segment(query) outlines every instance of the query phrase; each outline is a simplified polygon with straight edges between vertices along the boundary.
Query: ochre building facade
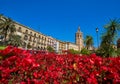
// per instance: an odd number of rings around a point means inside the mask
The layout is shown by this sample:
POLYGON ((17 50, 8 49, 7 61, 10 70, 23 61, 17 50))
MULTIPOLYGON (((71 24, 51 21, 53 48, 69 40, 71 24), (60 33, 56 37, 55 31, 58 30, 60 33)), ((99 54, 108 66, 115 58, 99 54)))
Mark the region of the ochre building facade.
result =
POLYGON ((43 34, 40 32, 34 30, 28 27, 23 25, 16 22, 15 21, 15 25, 17 32, 16 30, 16 34, 21 36, 24 43, 25 44, 23 44, 26 49, 30 46, 31 46, 30 49, 34 49, 47 50, 47 47, 50 46, 57 52, 62 52, 64 50, 72 49, 76 50, 80 50, 84 47, 83 40, 83 34, 80 30, 80 27, 78 27, 78 29, 76 33, 75 34, 75 43, 68 42, 64 42, 54 38, 50 36, 48 36, 44 34, 43 34))
POLYGON ((80 50, 82 49, 84 45, 83 42, 83 34, 80 30, 80 27, 78 27, 78 29, 76 33, 75 34, 75 43, 68 42, 64 42, 54 38, 50 36, 48 36, 40 32, 33 30, 33 29, 23 25, 17 22, 14 22, 14 23, 16 30, 15 34, 19 35, 19 37, 20 35, 23 42, 23 48, 28 49, 34 49, 43 50, 47 50, 47 47, 50 46, 58 53, 62 53, 63 50, 70 50, 68 49, 80 50))

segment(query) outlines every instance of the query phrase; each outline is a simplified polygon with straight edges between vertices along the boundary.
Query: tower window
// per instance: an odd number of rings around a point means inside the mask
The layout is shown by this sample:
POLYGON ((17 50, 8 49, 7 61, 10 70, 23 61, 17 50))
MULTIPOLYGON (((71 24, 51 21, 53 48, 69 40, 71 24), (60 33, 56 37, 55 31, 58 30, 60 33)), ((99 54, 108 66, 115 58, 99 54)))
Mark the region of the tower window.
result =
POLYGON ((81 38, 81 35, 79 35, 79 38, 81 38))

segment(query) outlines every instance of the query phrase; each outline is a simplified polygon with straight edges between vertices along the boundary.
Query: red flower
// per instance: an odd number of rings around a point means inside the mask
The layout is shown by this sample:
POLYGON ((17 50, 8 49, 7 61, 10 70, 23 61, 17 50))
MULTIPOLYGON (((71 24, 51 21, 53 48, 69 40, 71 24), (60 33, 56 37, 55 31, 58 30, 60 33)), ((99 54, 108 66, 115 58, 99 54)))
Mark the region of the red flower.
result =
POLYGON ((52 83, 57 84, 63 83, 64 84, 91 84, 106 83, 110 81, 114 82, 112 83, 115 84, 119 84, 120 82, 120 57, 112 58, 105 58, 99 57, 94 54, 87 56, 81 55, 83 56, 68 54, 59 55, 52 53, 44 53, 33 51, 28 51, 20 49, 13 47, 9 46, 4 50, 0 51, 0 55, 2 56, 6 56, 8 58, 1 60, 0 61, 0 83, 8 84, 10 81, 14 84, 14 83, 25 84, 48 84, 52 83))

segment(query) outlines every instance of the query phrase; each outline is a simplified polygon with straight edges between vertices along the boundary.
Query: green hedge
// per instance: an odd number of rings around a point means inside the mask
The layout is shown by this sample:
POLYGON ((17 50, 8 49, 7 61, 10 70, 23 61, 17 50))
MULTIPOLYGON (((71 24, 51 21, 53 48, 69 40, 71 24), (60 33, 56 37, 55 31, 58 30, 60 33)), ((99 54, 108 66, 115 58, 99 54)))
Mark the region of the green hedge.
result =
POLYGON ((0 50, 2 50, 6 48, 6 46, 0 46, 0 50))

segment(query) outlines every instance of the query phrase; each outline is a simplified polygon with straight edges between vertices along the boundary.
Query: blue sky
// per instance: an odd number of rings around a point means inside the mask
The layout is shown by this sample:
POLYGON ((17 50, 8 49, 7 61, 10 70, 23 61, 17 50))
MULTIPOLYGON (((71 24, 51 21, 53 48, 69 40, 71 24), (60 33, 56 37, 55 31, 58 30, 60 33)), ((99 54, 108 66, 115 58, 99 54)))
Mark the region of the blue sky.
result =
POLYGON ((97 46, 97 38, 95 29, 96 29, 97 26, 99 29, 99 38, 103 31, 103 26, 108 22, 110 18, 120 18, 120 0, 0 0, 0 13, 6 16, 11 18, 16 21, 26 26, 30 27, 35 30, 42 32, 44 34, 49 35, 60 40, 65 41, 75 42, 75 33, 77 30, 79 25, 84 36, 89 35, 93 36, 94 41, 94 45, 97 46))

